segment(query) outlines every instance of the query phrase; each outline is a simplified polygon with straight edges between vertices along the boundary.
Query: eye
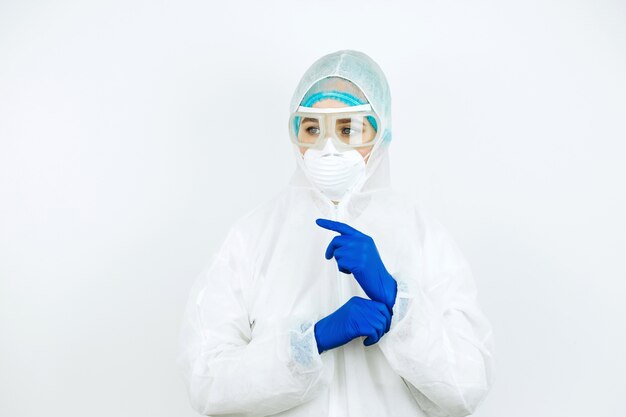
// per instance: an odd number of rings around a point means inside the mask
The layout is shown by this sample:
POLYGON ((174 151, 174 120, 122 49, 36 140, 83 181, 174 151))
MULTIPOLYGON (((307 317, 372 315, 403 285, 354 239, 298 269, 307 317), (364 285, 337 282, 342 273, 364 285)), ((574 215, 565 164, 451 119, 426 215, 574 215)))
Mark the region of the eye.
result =
POLYGON ((320 131, 318 127, 312 127, 314 126, 306 128, 306 132, 309 134, 313 135, 317 135, 321 132, 320 131))
POLYGON ((341 129, 342 136, 343 135, 352 135, 359 134, 361 133, 361 129, 350 127, 345 127, 341 129))

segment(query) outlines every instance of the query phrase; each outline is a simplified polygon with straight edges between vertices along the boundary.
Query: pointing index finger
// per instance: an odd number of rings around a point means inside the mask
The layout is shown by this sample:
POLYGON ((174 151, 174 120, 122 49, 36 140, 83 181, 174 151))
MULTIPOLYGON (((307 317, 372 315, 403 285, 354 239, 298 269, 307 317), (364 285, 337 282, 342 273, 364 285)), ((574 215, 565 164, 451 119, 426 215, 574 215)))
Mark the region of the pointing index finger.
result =
POLYGON ((361 233, 359 231, 344 223, 331 220, 318 218, 316 221, 317 225, 326 229, 338 232, 342 234, 351 235, 356 235, 361 233))

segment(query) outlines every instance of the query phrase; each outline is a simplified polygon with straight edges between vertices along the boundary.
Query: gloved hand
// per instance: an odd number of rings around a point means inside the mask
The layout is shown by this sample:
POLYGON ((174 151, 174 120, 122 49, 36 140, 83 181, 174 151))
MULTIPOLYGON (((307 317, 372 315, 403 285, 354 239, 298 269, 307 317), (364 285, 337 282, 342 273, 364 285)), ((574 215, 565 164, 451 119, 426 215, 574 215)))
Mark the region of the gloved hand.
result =
POLYGON ((391 315, 386 306, 382 303, 355 296, 334 312, 318 321, 314 327, 315 336, 319 353, 345 344, 358 336, 367 336, 364 341, 365 347, 374 344, 389 330, 391 322, 391 315))
POLYGON ((316 223, 321 227, 341 233, 341 235, 334 237, 327 248, 325 256, 328 260, 335 257, 340 271, 347 274, 352 274, 370 299, 384 303, 391 313, 396 300, 397 290, 397 281, 387 272, 372 238, 344 223, 323 219, 317 219, 316 223))

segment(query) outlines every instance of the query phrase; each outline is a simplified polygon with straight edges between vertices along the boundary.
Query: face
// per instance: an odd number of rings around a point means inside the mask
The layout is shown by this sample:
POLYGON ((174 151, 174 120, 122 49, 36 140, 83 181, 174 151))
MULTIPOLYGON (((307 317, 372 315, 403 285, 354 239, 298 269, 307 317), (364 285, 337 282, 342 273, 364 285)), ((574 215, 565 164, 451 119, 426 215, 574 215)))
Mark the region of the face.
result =
MULTIPOLYGON (((335 108, 346 107, 346 104, 340 101, 331 99, 325 99, 321 100, 313 105, 314 108, 335 108)), ((369 158, 368 154, 374 145, 370 145, 372 146, 353 148, 358 151, 364 159, 366 163, 369 158)), ((363 127, 368 131, 369 131, 373 138, 375 131, 370 123, 365 119, 366 126, 363 127)), ((309 149, 301 146, 299 148, 302 155, 309 149)), ((303 121, 301 127, 303 130, 307 128, 305 120, 303 121)), ((338 122, 338 127, 341 128, 341 126, 338 122)))

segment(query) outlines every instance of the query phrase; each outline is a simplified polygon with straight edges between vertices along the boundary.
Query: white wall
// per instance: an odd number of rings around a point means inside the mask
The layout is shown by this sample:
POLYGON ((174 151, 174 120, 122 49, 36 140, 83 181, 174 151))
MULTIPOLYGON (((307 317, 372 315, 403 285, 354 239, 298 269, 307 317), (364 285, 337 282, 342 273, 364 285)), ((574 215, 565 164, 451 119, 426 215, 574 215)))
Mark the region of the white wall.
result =
POLYGON ((626 5, 623 1, 411 2, 256 2, 242 3, 109 1, 4 1, 0 1, 0 416, 193 416, 174 362, 178 327, 190 285, 236 218, 282 187, 295 167, 287 134, 288 102, 301 74, 319 56, 343 48, 360 49, 378 61, 389 78, 393 96, 394 135, 391 150, 393 183, 425 202, 454 235, 473 266, 483 308, 495 326, 498 369, 494 389, 477 415, 481 417, 626 415, 625 251, 626 247, 626 5))

